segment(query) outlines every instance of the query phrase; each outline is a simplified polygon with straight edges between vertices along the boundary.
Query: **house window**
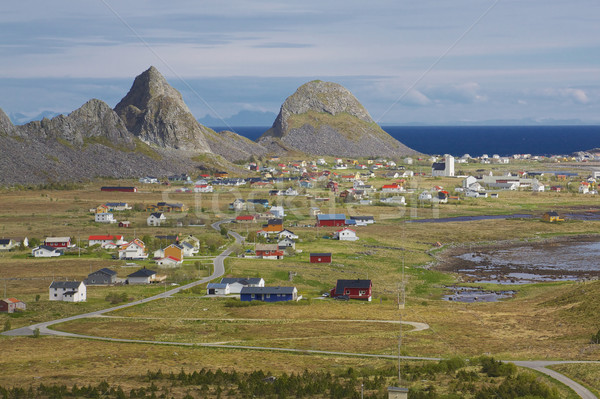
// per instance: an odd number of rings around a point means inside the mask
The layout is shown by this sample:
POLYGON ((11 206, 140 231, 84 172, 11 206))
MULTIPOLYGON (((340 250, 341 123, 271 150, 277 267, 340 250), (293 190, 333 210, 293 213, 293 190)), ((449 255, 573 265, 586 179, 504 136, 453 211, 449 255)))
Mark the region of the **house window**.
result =
POLYGON ((350 290, 346 290, 345 293, 346 295, 350 295, 350 290))
POLYGON ((54 296, 55 297, 59 296, 55 293, 54 296))
POLYGON ((360 290, 359 292, 359 296, 360 295, 362 296, 366 294, 366 291, 364 290, 360 290))
POLYGON ((269 299, 271 296, 271 294, 266 294, 266 298, 269 299))
POLYGON ((255 294, 251 294, 251 298, 253 299, 256 298, 255 294))

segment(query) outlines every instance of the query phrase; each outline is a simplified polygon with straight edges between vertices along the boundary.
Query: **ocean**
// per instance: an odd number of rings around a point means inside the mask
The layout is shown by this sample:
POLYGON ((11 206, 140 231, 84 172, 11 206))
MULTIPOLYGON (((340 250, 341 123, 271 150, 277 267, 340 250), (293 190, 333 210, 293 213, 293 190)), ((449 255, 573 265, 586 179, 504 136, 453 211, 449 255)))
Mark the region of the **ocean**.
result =
MULTIPOLYGON (((482 154, 508 156, 515 154, 550 155, 566 155, 578 151, 583 151, 600 147, 600 126, 582 125, 574 126, 381 126, 386 132, 409 147, 426 154, 450 154, 456 156, 467 154, 478 157, 482 154)), ((233 127, 235 132, 250 139, 255 140, 271 127, 233 127)), ((231 128, 215 127, 215 131, 231 130, 231 128)))

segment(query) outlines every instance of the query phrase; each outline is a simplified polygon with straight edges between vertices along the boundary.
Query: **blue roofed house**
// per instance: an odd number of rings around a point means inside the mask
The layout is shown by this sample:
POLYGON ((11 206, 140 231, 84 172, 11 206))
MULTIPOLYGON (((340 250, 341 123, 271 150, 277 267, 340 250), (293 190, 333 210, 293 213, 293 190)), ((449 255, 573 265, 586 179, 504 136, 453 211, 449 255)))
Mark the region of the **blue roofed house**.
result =
POLYGON ((240 297, 241 301, 251 301, 255 300, 267 302, 274 302, 298 300, 298 295, 296 287, 243 287, 240 293, 240 297))

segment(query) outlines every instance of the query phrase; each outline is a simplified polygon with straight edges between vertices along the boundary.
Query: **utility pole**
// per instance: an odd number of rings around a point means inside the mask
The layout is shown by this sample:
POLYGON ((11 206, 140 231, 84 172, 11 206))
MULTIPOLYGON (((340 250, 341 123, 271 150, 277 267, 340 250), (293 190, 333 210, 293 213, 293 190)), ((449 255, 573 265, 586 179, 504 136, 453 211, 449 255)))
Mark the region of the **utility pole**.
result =
POLYGON ((401 386, 401 380, 402 382, 401 375, 401 351, 402 331, 402 316, 400 312, 399 317, 399 322, 400 320, 399 327, 398 349, 398 380, 399 378, 398 386, 401 386))

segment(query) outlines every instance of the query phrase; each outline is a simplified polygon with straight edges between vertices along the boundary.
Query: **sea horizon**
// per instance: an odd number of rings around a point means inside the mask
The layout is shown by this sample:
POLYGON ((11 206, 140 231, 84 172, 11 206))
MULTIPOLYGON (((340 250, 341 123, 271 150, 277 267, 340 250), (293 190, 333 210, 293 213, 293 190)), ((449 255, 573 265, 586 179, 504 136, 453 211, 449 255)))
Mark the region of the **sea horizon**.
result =
MULTIPOLYGON (((423 125, 419 126, 407 125, 381 125, 382 129, 399 141, 411 148, 425 154, 450 154, 454 156, 460 156, 467 154, 475 157, 485 154, 491 155, 510 156, 516 154, 529 154, 538 156, 567 155, 577 152, 600 148, 600 125, 490 125, 486 126, 472 125, 423 125)), ((218 126, 212 127, 215 131, 232 130, 254 142, 272 126, 235 126, 227 127, 218 126)))

